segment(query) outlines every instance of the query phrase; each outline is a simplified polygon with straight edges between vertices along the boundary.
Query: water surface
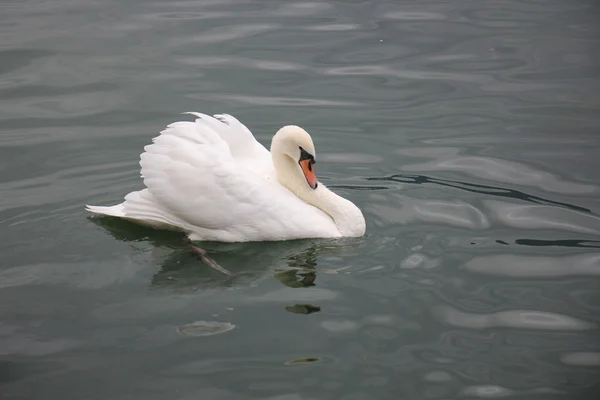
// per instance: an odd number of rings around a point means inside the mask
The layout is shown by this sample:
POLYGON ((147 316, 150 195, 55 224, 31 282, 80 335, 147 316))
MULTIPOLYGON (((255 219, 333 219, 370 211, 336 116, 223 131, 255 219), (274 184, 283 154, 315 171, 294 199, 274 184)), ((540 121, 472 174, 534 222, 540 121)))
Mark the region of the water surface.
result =
POLYGON ((0 7, 0 393, 7 399, 308 399, 593 398, 599 380, 600 268, 600 138, 600 7, 592 0, 416 1, 395 2, 168 1, 57 0, 49 2, 5 0, 0 7), (212 257, 234 273, 230 278, 201 264, 182 244, 181 236, 105 219, 90 219, 83 205, 119 203, 127 192, 140 188, 138 157, 144 146, 167 124, 183 118, 181 111, 234 114, 265 144, 282 124, 298 124, 310 131, 317 145, 319 180, 362 207, 367 221, 367 235, 361 239, 248 244, 205 244, 212 257))

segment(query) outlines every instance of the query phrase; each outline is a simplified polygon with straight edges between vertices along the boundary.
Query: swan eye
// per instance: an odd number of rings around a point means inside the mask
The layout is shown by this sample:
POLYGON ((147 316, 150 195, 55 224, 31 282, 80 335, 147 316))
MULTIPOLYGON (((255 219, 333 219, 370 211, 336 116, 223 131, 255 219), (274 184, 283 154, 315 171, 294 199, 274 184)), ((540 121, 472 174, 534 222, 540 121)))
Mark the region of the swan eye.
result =
POLYGON ((304 150, 302 147, 299 147, 300 151, 300 157, 299 162, 306 160, 308 160, 313 164, 316 162, 313 155, 304 150))

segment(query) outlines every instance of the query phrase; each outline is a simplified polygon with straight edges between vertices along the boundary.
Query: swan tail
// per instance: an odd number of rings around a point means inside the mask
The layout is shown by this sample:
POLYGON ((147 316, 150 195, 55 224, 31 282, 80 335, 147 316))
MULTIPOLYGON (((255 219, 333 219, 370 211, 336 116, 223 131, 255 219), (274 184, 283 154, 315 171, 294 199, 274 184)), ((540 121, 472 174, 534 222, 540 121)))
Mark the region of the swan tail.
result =
POLYGON ((118 217, 125 217, 125 213, 123 211, 123 204, 124 203, 112 206, 100 206, 86 205, 86 210, 93 213, 107 216, 118 217))
POLYGON ((185 230, 184 228, 187 224, 183 221, 167 212, 154 201, 147 189, 129 193, 125 198, 123 203, 108 207, 87 205, 86 210, 96 214, 107 216, 116 217, 131 221, 139 224, 159 229, 180 230, 185 230))

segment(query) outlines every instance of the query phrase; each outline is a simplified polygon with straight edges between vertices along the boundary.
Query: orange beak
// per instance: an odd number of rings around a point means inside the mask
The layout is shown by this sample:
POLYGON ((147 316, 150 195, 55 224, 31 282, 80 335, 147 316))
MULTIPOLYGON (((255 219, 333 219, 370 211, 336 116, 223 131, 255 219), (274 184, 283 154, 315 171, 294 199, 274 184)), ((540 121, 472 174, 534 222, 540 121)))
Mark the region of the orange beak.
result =
POLYGON ((310 159, 305 159, 300 161, 299 162, 299 166, 300 165, 304 174, 309 185, 313 189, 317 189, 318 183, 314 170, 314 161, 310 159))

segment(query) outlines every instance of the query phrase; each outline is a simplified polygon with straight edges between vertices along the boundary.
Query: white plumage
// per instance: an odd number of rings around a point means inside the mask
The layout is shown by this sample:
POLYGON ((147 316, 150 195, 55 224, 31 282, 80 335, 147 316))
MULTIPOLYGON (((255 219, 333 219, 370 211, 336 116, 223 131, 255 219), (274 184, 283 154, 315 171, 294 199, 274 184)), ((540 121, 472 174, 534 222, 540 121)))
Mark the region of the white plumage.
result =
POLYGON ((274 136, 270 152, 256 140, 249 129, 229 114, 212 116, 190 112, 198 118, 192 122, 176 122, 170 125, 148 144, 140 157, 141 173, 146 189, 128 193, 123 203, 109 207, 87 206, 87 210, 94 213, 123 218, 156 228, 182 230, 193 240, 233 242, 281 240, 327 237, 362 236, 365 231, 364 217, 355 205, 330 191, 321 183, 314 190, 309 184, 312 175, 316 186, 314 174, 314 146, 308 133, 296 126, 285 126, 274 136))

